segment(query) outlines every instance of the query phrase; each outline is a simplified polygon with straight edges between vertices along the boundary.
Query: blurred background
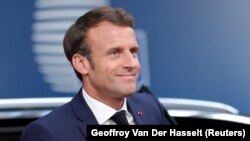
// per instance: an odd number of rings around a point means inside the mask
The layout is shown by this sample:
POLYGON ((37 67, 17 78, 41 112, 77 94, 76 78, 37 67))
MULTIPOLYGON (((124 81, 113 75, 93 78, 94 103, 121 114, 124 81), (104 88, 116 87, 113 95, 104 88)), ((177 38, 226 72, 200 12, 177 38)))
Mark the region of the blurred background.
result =
POLYGON ((62 41, 66 29, 81 15, 87 11, 94 8, 105 5, 124 8, 135 17, 135 27, 139 43, 141 47, 140 58, 142 69, 140 78, 138 82, 138 87, 143 84, 148 85, 157 96, 162 97, 199 99, 215 101, 225 103, 233 106, 240 110, 242 114, 250 115, 248 108, 250 104, 250 18, 250 1, 246 0, 162 0, 153 1, 137 0, 69 0, 27 0, 23 1, 17 0, 2 0, 0 6, 0 15, 1 19, 0 26, 0 98, 53 97, 64 97, 72 96, 78 91, 81 86, 63 52, 62 41))

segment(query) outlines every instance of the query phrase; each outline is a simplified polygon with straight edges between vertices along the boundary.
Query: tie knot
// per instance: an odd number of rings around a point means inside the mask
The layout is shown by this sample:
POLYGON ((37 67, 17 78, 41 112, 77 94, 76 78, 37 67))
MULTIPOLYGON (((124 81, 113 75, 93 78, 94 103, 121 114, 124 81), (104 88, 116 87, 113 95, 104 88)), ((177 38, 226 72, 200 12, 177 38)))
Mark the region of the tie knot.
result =
POLYGON ((117 112, 109 119, 112 119, 115 123, 116 121, 117 125, 129 125, 128 120, 127 122, 126 114, 124 110, 117 112))

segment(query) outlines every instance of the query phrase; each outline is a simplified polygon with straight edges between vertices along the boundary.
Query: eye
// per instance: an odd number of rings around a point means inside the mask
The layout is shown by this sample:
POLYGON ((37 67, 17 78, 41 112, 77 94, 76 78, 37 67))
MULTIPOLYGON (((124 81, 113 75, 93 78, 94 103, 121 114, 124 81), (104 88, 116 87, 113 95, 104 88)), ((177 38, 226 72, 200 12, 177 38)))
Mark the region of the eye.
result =
POLYGON ((134 57, 137 57, 138 55, 139 49, 138 48, 134 48, 130 50, 130 51, 134 57))
POLYGON ((109 53, 114 56, 120 55, 119 54, 118 50, 114 50, 109 53))

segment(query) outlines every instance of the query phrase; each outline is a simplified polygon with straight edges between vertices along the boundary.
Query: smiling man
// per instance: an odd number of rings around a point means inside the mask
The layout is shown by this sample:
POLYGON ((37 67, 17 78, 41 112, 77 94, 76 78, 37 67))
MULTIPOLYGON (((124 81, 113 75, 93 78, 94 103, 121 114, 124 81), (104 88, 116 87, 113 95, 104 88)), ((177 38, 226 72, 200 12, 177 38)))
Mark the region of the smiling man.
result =
POLYGON ((101 7, 90 11, 80 17, 67 31, 64 38, 64 50, 67 58, 70 62, 78 77, 82 82, 82 87, 70 102, 56 109, 47 115, 33 122, 27 126, 22 135, 21 141, 84 141, 87 137, 87 125, 93 124, 98 125, 114 125, 118 124, 137 125, 167 125, 172 123, 171 118, 152 94, 146 93, 136 93, 136 84, 140 70, 140 64, 138 59, 139 47, 133 27, 134 27, 133 18, 131 15, 121 8, 101 7))

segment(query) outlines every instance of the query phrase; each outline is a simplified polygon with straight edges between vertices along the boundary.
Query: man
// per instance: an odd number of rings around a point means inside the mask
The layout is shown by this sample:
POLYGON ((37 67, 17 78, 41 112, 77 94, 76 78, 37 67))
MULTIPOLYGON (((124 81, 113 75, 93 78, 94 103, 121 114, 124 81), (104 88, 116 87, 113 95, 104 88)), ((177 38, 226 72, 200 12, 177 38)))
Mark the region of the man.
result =
POLYGON ((58 108, 47 115, 29 124, 21 136, 21 141, 84 141, 87 137, 87 125, 92 124, 111 125, 119 123, 110 117, 119 111, 124 111, 129 125, 142 125, 171 124, 171 118, 152 94, 146 93, 135 93, 136 89, 136 84, 140 70, 140 64, 138 58, 139 47, 133 27, 133 17, 123 10, 119 8, 102 7, 91 11, 80 17, 68 30, 64 39, 64 50, 67 57, 71 63, 78 77, 82 82, 82 88, 74 98, 68 103, 58 108))

